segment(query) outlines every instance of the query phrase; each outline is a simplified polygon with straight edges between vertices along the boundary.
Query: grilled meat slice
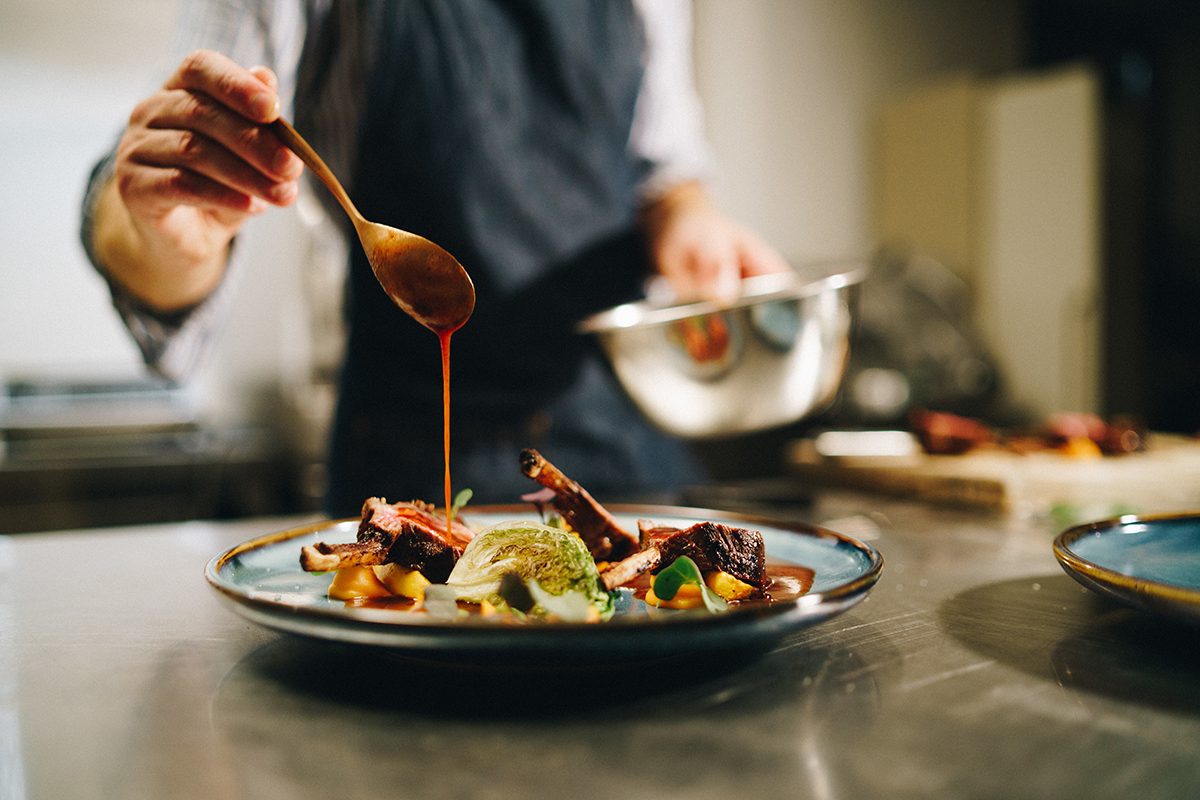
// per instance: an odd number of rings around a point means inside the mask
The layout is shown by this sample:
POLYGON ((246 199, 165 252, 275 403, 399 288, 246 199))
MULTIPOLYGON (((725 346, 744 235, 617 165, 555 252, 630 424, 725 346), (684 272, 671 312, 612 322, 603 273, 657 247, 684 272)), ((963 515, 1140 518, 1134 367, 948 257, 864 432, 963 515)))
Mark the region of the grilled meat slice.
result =
POLYGON ((630 533, 621 528, 611 514, 593 499, 591 495, 576 482, 569 478, 533 449, 526 449, 521 452, 519 459, 521 469, 524 474, 555 493, 552 504, 571 528, 582 538, 597 561, 616 560, 624 558, 638 551, 638 540, 630 533))
POLYGON ((720 570, 763 592, 770 581, 765 569, 765 549, 762 534, 756 531, 703 521, 685 529, 653 525, 643 520, 638 523, 642 549, 638 554, 606 570, 602 577, 613 573, 611 580, 623 579, 622 584, 643 572, 656 570, 659 565, 668 565, 681 556, 689 556, 703 572, 720 570), (658 551, 658 558, 642 555, 651 551, 658 551), (617 570, 637 570, 627 577, 617 570))
POLYGON ((689 556, 702 571, 722 571, 763 591, 769 582, 765 569, 765 549, 762 534, 757 531, 732 527, 712 522, 701 522, 685 529, 672 531, 657 529, 649 533, 648 540, 662 552, 662 564, 669 564, 682 555, 689 556))
POLYGON ((331 545, 323 542, 302 548, 300 566, 307 571, 327 571, 357 565, 378 565, 393 563, 408 569, 418 570, 431 582, 439 583, 445 581, 466 544, 476 533, 458 519, 452 520, 449 542, 444 517, 434 513, 431 505, 419 502, 390 504, 380 498, 369 498, 364 504, 356 542, 331 545))
MULTIPOLYGON (((385 533, 408 523, 419 526, 429 531, 445 541, 447 532, 445 514, 436 513, 434 505, 419 501, 391 504, 380 498, 370 498, 364 503, 359 530, 360 539, 365 530, 373 530, 385 533)), ((451 520, 449 544, 461 551, 475 536, 477 532, 462 521, 460 517, 456 516, 451 520)))

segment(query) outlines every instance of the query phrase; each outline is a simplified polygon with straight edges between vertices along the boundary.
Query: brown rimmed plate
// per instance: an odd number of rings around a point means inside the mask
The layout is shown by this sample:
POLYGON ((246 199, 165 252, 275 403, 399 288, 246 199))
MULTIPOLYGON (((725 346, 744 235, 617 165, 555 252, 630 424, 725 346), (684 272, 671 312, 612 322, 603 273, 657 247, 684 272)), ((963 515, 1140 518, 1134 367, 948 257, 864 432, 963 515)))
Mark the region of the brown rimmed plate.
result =
POLYGON ((1065 571, 1083 585, 1120 603, 1200 626, 1200 513, 1149 516, 1130 515, 1073 527, 1060 534, 1054 542, 1054 553, 1065 571))

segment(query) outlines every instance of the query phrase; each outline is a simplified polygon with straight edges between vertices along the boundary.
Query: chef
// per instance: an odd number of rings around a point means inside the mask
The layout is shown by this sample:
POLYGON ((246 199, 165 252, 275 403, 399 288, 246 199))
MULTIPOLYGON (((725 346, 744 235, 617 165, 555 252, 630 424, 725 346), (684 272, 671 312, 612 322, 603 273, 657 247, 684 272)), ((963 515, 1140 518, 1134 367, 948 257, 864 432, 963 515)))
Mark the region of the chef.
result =
MULTIPOLYGON (((341 179, 365 218, 419 234, 448 250, 470 273, 478 293, 474 316, 452 337, 451 464, 456 488, 472 488, 476 502, 513 502, 532 487, 517 468, 517 452, 532 446, 598 496, 663 493, 703 481, 701 466, 685 444, 651 429, 631 406, 591 343, 571 330, 583 316, 638 296, 649 276, 659 274, 682 300, 735 295, 740 277, 788 269, 778 253, 715 206, 706 187, 713 171, 691 72, 690 7, 680 0, 405 0, 226 2, 187 3, 178 66, 157 91, 136 106, 117 147, 92 172, 84 208, 83 243, 150 366, 170 379, 185 379, 228 305, 239 265, 235 236, 250 217, 296 200, 302 166, 266 126, 285 112, 341 179)), ((436 338, 395 306, 379 287, 360 247, 353 246, 346 287, 347 345, 331 447, 327 511, 334 516, 355 514, 367 496, 434 501, 442 496, 441 363, 436 338)))

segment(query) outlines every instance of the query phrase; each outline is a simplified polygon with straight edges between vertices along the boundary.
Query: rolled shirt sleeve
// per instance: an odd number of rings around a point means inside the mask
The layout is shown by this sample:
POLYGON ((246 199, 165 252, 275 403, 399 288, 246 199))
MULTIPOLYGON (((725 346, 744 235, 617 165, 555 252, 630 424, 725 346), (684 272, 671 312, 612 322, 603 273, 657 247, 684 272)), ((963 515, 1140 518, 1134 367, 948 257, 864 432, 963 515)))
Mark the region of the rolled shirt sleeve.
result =
POLYGON ((646 160, 650 166, 649 174, 638 189, 643 200, 654 198, 679 183, 696 180, 708 183, 716 178, 715 158, 705 132, 703 108, 695 84, 693 57, 693 20, 690 0, 634 0, 645 26, 646 46, 643 83, 637 102, 630 142, 631 150, 646 160))

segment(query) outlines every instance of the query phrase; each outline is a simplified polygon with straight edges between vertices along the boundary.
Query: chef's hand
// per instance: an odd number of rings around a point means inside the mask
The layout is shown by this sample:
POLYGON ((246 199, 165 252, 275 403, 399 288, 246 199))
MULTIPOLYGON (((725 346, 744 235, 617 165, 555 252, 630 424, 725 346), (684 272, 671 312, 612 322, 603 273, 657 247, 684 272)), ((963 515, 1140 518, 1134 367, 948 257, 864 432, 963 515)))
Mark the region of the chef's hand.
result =
POLYGON ((741 278, 788 271, 790 267, 780 254, 751 231, 729 217, 717 207, 701 184, 689 181, 673 188, 647 205, 642 217, 652 258, 659 273, 668 283, 676 301, 683 302, 706 300, 732 300, 739 295, 741 278))
POLYGON ((264 66, 245 70, 224 56, 209 50, 189 53, 159 90, 136 106, 117 149, 113 178, 103 191, 96 210, 93 247, 105 271, 145 302, 163 311, 185 307, 204 298, 221 281, 230 242, 246 220, 273 205, 286 206, 296 199, 302 164, 266 126, 280 115, 276 76, 264 66))

